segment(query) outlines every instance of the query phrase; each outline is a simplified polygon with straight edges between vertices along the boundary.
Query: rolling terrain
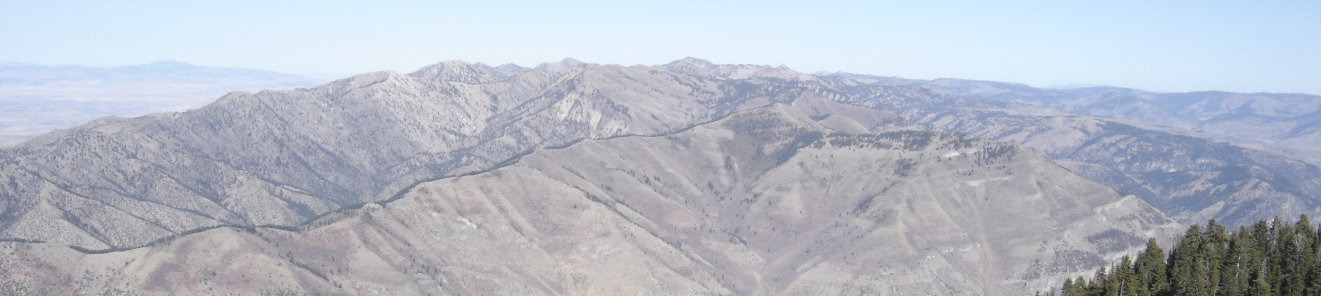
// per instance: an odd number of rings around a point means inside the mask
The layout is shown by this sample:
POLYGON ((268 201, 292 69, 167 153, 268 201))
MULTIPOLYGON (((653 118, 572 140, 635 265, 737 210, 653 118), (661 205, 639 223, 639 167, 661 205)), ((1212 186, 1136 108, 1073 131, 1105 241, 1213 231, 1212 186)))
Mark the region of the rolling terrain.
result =
POLYGON ((187 112, 98 121, 78 128, 50 134, 0 152, 7 165, 0 167, 0 176, 7 176, 7 186, 0 186, 0 217, 6 237, 61 242, 91 248, 132 246, 191 229, 220 225, 293 225, 340 207, 388 198, 406 186, 420 180, 480 170, 537 147, 561 145, 575 140, 629 134, 652 134, 688 127, 750 105, 812 97, 816 94, 772 78, 797 72, 759 67, 739 67, 746 79, 726 80, 679 75, 651 67, 600 66, 569 60, 537 68, 493 67, 455 62, 440 63, 407 75, 390 72, 368 73, 314 88, 253 93, 232 93, 205 107, 187 112))
POLYGON ((515 156, 540 148, 625 135, 656 135, 684 129, 739 111, 781 102, 810 107, 811 116, 832 120, 849 115, 862 131, 895 124, 959 132, 1025 146, 1094 181, 1137 196, 1185 223, 1213 217, 1228 224, 1321 211, 1321 169, 1279 154, 1164 129, 1060 111, 1036 105, 960 94, 900 79, 858 75, 809 75, 782 68, 748 65, 718 65, 692 58, 657 66, 591 65, 570 59, 530 68, 443 61, 411 73, 375 72, 336 81, 315 88, 232 93, 201 109, 127 119, 113 118, 42 136, 0 153, 0 239, 54 242, 92 249, 128 248, 198 229, 226 225, 296 225, 336 209, 387 199, 416 182, 486 170, 515 156))
POLYGON ((492 169, 415 184, 393 199, 333 212, 297 227, 215 228, 126 250, 88 253, 56 243, 0 243, 1 292, 52 294, 115 292, 127 294, 208 294, 222 291, 246 294, 684 294, 1022 294, 1058 285, 1062 277, 1083 274, 1145 244, 1147 237, 1171 237, 1180 227, 1145 202, 1081 178, 1028 149, 958 134, 890 126, 864 128, 873 114, 846 115, 817 113, 818 103, 800 102, 755 108, 690 128, 653 136, 627 136, 579 140, 568 146, 538 149, 492 169))

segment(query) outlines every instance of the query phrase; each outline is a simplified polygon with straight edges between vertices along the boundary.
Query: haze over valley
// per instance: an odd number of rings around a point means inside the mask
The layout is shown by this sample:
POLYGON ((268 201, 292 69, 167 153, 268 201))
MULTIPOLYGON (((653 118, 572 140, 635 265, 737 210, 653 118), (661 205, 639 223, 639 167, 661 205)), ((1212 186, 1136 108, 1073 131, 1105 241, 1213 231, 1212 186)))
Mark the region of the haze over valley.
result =
POLYGON ((58 129, 70 128, 98 118, 110 116, 133 117, 168 111, 183 111, 200 107, 214 101, 217 96, 233 91, 253 91, 316 86, 324 81, 289 74, 247 69, 204 67, 173 61, 162 61, 139 65, 103 68, 75 66, 50 66, 16 63, 0 64, 0 146, 7 146, 58 129))

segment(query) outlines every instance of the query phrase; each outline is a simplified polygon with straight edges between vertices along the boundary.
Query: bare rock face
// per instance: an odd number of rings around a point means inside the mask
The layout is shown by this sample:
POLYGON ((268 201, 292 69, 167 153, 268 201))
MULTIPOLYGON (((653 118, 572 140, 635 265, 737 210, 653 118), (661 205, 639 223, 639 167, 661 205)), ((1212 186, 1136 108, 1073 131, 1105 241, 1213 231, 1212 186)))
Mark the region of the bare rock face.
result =
POLYGON ((414 184, 393 200, 333 212, 296 228, 217 228, 129 250, 89 254, 56 244, 0 243, 0 287, 22 293, 65 294, 115 290, 130 294, 286 293, 337 294, 851 294, 931 295, 936 294, 1021 294, 1057 285, 1062 277, 1085 273, 1146 243, 1144 237, 1177 235, 1179 227, 1146 203, 1075 175, 1029 150, 954 133, 865 125, 876 114, 853 116, 822 113, 821 102, 803 101, 755 108, 674 133, 582 140, 562 148, 538 149, 496 169, 414 184))

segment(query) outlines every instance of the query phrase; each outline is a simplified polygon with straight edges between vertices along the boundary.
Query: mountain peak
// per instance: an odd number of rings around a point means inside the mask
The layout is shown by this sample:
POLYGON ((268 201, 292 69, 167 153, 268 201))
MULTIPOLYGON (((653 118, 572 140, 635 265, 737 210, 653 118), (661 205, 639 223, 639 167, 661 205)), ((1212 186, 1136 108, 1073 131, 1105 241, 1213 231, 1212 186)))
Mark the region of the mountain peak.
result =
POLYGON ((426 79, 474 84, 491 82, 519 74, 528 70, 526 68, 512 64, 507 64, 495 67, 480 63, 474 64, 459 60, 453 60, 449 61, 444 61, 424 67, 408 75, 426 79))
POLYGON ((392 71, 376 71, 356 75, 349 78, 338 80, 334 83, 340 84, 341 83, 349 89, 356 89, 363 88, 385 82, 395 80, 399 80, 409 76, 392 71))
POLYGON ((571 57, 566 57, 559 62, 559 63, 563 65, 572 65, 576 66, 577 65, 584 64, 584 62, 578 60, 571 57))
POLYGON ((711 75, 714 70, 719 68, 719 66, 714 64, 709 61, 697 58, 687 57, 663 65, 661 66, 675 72, 693 75, 698 75, 707 76, 711 75))
POLYGON ((554 72, 559 72, 573 68, 585 64, 584 62, 574 59, 570 57, 567 57, 562 60, 558 62, 552 63, 543 63, 535 68, 539 70, 544 70, 554 72))
POLYGON ((503 71, 507 73, 514 73, 509 76, 530 70, 530 68, 524 67, 516 64, 510 63, 505 63, 493 68, 503 71))
POLYGON ((681 59, 673 61, 670 63, 666 64, 666 66, 673 65, 688 65, 697 66, 705 68, 711 68, 717 66, 713 63, 707 60, 693 57, 686 57, 681 59))
POLYGON ((692 75, 715 77, 727 79, 741 79, 753 77, 768 77, 789 80, 810 80, 815 79, 810 75, 795 71, 783 65, 773 67, 760 65, 732 64, 718 65, 706 60, 688 57, 659 66, 675 72, 692 75))

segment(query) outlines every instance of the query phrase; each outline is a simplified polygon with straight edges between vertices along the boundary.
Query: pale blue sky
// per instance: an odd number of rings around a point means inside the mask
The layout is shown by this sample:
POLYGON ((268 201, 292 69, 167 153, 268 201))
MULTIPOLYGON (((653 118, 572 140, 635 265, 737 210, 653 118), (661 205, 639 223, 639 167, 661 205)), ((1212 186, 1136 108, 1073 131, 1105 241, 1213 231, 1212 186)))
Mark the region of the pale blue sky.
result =
POLYGON ((492 64, 515 63, 526 66, 573 57, 587 62, 619 64, 660 64, 690 55, 720 63, 783 65, 805 72, 839 71, 923 79, 947 77, 1020 82, 1036 86, 1079 84, 1124 86, 1159 91, 1223 90, 1246 92, 1303 92, 1321 94, 1321 1, 904 1, 669 1, 659 2, 611 1, 528 2, 498 1, 234 1, 0 1, 0 61, 101 66, 129 65, 168 59, 204 65, 266 69, 331 79, 380 69, 407 72, 438 61, 455 59, 492 64))

